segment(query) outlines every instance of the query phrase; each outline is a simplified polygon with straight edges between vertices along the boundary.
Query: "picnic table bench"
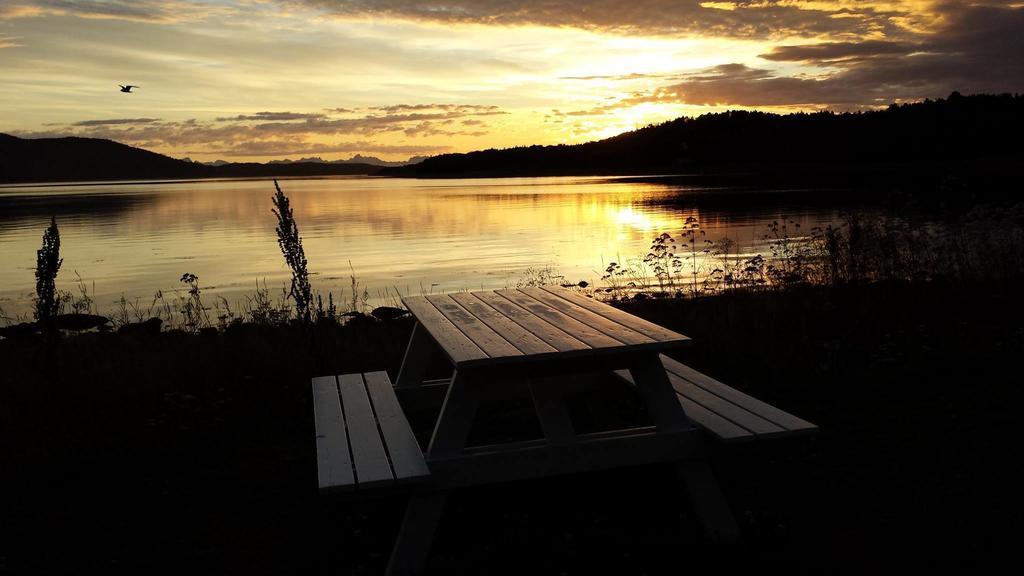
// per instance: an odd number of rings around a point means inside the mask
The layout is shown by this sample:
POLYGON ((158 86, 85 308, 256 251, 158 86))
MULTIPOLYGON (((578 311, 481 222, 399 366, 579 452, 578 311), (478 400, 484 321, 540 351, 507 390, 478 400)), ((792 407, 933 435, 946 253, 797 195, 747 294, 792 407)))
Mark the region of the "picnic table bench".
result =
POLYGON ((322 492, 374 493, 391 487, 410 491, 411 497, 388 567, 388 574, 409 574, 419 572, 449 491, 460 487, 660 462, 672 463, 688 491, 698 515, 712 539, 732 541, 740 532, 705 457, 708 443, 747 441, 815 432, 816 426, 727 386, 662 354, 691 344, 689 338, 572 291, 552 286, 402 298, 416 322, 394 387, 384 371, 313 378, 319 486, 322 492), (565 404, 565 382, 581 374, 611 374, 634 387, 654 425, 577 434, 565 404), (526 382, 544 438, 470 447, 466 441, 481 402, 526 382), (422 451, 394 391, 441 384, 446 394, 426 451, 422 451), (453 376, 440 383, 423 382, 427 366, 436 350, 441 350, 453 367, 453 376))

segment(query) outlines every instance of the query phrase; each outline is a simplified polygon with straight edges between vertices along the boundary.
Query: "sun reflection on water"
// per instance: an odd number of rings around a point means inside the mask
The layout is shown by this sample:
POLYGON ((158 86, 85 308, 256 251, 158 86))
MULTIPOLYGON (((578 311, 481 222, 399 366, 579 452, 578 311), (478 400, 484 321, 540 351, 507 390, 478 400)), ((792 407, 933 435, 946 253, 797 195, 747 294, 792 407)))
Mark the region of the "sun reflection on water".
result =
MULTIPOLYGON (((709 211, 662 200, 687 194, 687 190, 666 185, 597 178, 547 178, 438 181, 351 179, 285 180, 282 186, 292 200, 316 289, 339 296, 347 289, 352 268, 372 297, 385 289, 417 294, 424 287, 435 292, 513 286, 528 268, 550 266, 569 281, 598 282, 607 262, 644 257, 653 237, 665 231, 677 235, 689 215, 699 218, 710 236, 733 238, 743 251, 757 250, 761 231, 778 213, 738 217, 727 211, 709 211)), ((61 187, 0 191, 0 305, 8 315, 29 310, 36 251, 49 216, 55 213, 61 226, 63 266, 57 287, 72 289, 76 270, 90 287, 95 283, 94 298, 102 311, 121 297, 148 299, 155 291, 180 289, 176 282, 184 272, 196 274, 211 297, 242 298, 259 279, 272 288, 284 285, 289 274, 277 246, 270 200, 272 185, 267 181, 221 181, 168 184, 145 183, 114 186, 61 187)), ((809 214, 805 228, 830 216, 809 214)))

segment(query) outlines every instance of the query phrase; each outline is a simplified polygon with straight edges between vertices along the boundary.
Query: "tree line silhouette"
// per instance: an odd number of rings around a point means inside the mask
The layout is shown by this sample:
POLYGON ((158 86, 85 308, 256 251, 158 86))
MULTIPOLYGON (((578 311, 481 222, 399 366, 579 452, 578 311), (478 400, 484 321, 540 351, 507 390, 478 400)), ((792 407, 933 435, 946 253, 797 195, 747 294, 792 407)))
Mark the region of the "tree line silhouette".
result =
POLYGON ((277 163, 228 163, 216 166, 176 159, 153 152, 105 139, 73 137, 26 139, 0 133, 0 183, 153 179, 180 179, 352 175, 372 174, 380 170, 379 166, 361 163, 347 163, 343 164, 311 162, 277 163))
POLYGON ((979 159, 1001 159, 1019 162, 1024 150, 1024 95, 961 95, 955 92, 947 98, 891 106, 882 110, 839 113, 828 111, 784 115, 753 111, 732 111, 680 118, 603 140, 576 145, 528 146, 431 157, 419 164, 383 170, 382 174, 420 177, 677 173, 738 169, 785 164, 797 165, 942 164, 975 161, 979 159))

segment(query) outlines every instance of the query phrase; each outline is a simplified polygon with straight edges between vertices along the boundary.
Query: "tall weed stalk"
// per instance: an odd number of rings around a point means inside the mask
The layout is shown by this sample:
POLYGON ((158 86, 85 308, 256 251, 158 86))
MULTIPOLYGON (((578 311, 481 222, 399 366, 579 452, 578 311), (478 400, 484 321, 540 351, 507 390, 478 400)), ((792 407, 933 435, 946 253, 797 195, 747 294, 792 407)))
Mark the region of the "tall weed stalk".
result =
POLYGON ((280 248, 292 274, 289 296, 295 301, 295 307, 298 318, 304 322, 310 322, 312 318, 312 310, 311 306, 313 299, 312 289, 309 281, 308 264, 303 248, 302 241, 289 199, 282 191, 276 180, 274 182, 276 193, 273 198, 273 203, 276 208, 271 211, 278 217, 278 225, 276 231, 280 248))

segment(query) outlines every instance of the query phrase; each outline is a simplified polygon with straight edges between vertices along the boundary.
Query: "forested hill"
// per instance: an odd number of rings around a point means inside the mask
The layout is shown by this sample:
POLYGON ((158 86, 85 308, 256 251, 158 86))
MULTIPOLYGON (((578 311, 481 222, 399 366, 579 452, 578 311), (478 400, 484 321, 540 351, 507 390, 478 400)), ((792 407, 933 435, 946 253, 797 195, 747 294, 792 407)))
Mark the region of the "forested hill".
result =
POLYGON ((214 166, 176 159, 109 140, 77 137, 26 139, 0 133, 0 183, 156 179, 177 179, 243 177, 314 176, 361 174, 371 174, 379 171, 380 167, 367 164, 345 164, 302 162, 284 164, 230 163, 214 166))
POLYGON ((798 113, 783 115, 759 112, 733 111, 678 119, 599 141, 576 145, 534 146, 435 156, 415 165, 385 169, 382 174, 397 176, 434 177, 637 174, 694 172, 725 167, 738 168, 792 163, 805 166, 811 164, 847 165, 956 162, 992 158, 1011 158, 1019 162, 1024 150, 1024 95, 961 95, 955 92, 949 98, 890 106, 883 110, 852 113, 798 113))

